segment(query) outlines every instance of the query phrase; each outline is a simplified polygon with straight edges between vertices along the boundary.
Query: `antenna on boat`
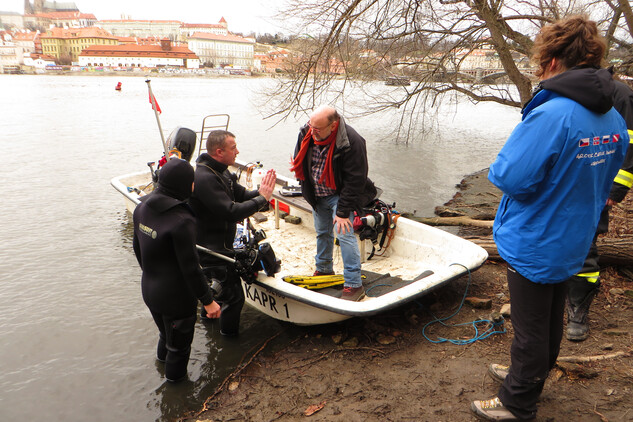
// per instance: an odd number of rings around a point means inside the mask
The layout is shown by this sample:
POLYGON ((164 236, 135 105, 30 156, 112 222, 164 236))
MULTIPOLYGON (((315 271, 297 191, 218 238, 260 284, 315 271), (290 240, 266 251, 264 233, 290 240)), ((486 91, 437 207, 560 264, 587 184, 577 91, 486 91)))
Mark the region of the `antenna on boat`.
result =
POLYGON ((170 160, 170 156, 164 136, 159 117, 159 114, 161 111, 160 107, 157 102, 153 94, 151 87, 151 82, 148 78, 145 82, 146 82, 148 86, 149 96, 149 100, 155 113, 156 119, 161 137, 162 142, 165 156, 166 160, 170 160))

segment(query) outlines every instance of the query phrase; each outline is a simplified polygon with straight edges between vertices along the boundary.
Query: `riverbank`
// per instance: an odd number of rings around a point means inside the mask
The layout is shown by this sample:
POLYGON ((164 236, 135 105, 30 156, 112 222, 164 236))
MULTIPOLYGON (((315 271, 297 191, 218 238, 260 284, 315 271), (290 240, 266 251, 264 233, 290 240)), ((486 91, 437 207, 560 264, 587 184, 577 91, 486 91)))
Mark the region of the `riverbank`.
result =
MULTIPOLYGON (((511 317, 503 325, 505 332, 474 341, 475 330, 470 323, 477 319, 487 319, 509 302, 504 263, 487 261, 480 269, 433 293, 416 302, 374 317, 348 320, 340 324, 300 328, 293 342, 280 346, 272 336, 256 350, 245 354, 244 361, 195 414, 185 415, 180 420, 193 421, 292 421, 309 416, 312 421, 397 421, 406 420, 429 421, 467 421, 476 420, 469 409, 470 401, 495 396, 499 385, 486 374, 486 367, 493 362, 507 364, 512 336, 511 317), (483 302, 461 301, 466 296, 480 298, 483 302), (442 323, 433 322, 454 315, 442 323)), ((629 420, 633 414, 633 404, 630 399, 633 376, 633 365, 630 358, 633 329, 633 284, 624 272, 609 267, 602 274, 603 286, 590 312, 591 334, 586 341, 578 343, 563 340, 559 362, 547 381, 539 405, 538 421, 559 421, 568 420, 601 421, 629 420), (577 363, 567 362, 579 358, 585 362, 577 363)), ((435 212, 464 212, 470 216, 494 213, 497 192, 490 190, 483 171, 464 178, 455 197, 435 212)), ((609 236, 631 235, 627 223, 633 212, 633 195, 629 194, 622 205, 614 208, 609 236)), ((280 332, 288 327, 279 323, 280 332)))

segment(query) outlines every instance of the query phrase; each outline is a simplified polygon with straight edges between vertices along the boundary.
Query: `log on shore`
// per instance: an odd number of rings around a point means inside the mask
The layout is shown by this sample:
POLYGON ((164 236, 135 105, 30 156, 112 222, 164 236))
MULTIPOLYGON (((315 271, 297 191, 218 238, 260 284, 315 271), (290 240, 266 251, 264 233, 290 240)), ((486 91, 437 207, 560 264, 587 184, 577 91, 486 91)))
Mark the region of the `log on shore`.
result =
POLYGON ((492 228, 493 224, 493 220, 483 220, 475 219, 465 216, 441 217, 419 217, 406 215, 406 217, 425 224, 433 226, 467 226, 485 228, 492 228))
MULTIPOLYGON (((597 243, 598 251, 600 258, 600 263, 602 266, 617 265, 629 266, 633 260, 633 235, 619 238, 598 238, 597 243)), ((502 260, 498 253, 495 243, 491 236, 469 236, 465 238, 482 247, 489 253, 489 259, 498 261, 502 260)))

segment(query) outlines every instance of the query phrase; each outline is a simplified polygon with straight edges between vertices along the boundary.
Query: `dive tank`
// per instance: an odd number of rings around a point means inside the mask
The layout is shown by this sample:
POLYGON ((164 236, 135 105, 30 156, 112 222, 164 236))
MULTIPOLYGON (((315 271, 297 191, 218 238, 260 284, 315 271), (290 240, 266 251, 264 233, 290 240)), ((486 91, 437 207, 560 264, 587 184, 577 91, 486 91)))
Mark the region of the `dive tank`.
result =
POLYGON ((254 167, 251 174, 252 185, 252 189, 258 189, 264 176, 265 176, 266 172, 263 168, 263 164, 261 164, 258 160, 254 165, 254 167))

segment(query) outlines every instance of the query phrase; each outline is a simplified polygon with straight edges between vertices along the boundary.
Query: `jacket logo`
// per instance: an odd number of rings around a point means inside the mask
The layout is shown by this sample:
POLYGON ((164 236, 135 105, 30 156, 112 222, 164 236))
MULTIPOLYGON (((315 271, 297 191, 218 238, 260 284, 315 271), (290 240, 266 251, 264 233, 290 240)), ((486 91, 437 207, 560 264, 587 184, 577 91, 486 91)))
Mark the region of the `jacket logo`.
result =
POLYGON ((578 147, 586 147, 592 144, 595 146, 603 144, 613 143, 617 143, 620 138, 620 134, 614 134, 612 135, 608 135, 598 136, 591 138, 583 138, 579 140, 578 147))
POLYGON ((139 223, 139 229, 140 231, 153 239, 156 239, 157 235, 157 232, 151 228, 141 223, 139 223))

